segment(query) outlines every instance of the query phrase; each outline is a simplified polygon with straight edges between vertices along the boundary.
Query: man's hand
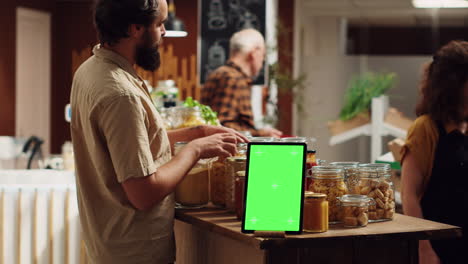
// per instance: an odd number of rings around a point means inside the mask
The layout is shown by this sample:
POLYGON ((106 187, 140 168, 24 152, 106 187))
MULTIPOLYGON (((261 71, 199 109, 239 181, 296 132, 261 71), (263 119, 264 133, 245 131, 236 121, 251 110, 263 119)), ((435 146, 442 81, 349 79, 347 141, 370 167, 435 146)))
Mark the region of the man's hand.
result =
POLYGON ((236 147, 237 139, 235 134, 229 133, 215 133, 213 135, 193 140, 186 147, 194 148, 198 155, 200 159, 207 158, 219 157, 224 158, 229 157, 235 155, 236 151, 237 151, 236 147))
POLYGON ((203 133, 204 136, 208 136, 213 135, 219 133, 228 133, 236 137, 237 142, 249 142, 249 141, 245 136, 233 129, 221 126, 214 126, 208 125, 204 125, 199 127, 202 129, 203 133))
POLYGON ((283 134, 282 132, 274 128, 263 128, 258 130, 258 135, 264 137, 273 137, 278 138, 282 136, 283 134))

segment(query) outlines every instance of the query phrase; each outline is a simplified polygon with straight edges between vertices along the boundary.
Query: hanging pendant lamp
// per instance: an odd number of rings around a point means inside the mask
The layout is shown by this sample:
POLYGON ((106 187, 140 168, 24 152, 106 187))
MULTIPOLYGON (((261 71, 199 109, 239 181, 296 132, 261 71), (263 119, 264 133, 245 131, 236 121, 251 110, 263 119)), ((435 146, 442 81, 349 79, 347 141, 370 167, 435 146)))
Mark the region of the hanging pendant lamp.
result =
POLYGON ((187 31, 185 30, 185 26, 182 20, 175 16, 175 5, 173 0, 169 0, 168 11, 168 18, 164 25, 166 30, 165 38, 166 37, 184 37, 188 35, 187 31))

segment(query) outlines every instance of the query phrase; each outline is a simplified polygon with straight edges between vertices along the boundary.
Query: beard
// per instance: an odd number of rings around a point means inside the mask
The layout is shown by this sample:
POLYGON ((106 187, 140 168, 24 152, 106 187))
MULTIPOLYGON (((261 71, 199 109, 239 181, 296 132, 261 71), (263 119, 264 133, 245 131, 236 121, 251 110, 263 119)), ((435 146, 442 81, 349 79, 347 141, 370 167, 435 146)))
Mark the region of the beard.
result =
POLYGON ((147 29, 143 36, 143 44, 137 46, 136 48, 135 57, 136 55, 135 61, 137 65, 148 71, 154 71, 159 68, 161 63, 159 49, 159 44, 153 45, 154 42, 149 33, 147 29))

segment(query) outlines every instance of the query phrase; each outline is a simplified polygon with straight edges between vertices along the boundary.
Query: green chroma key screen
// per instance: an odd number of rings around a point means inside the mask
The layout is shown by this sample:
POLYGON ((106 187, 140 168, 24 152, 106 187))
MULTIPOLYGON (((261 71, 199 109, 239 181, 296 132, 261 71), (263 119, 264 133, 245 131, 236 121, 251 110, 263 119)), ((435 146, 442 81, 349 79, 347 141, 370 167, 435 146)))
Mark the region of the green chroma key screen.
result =
POLYGON ((255 231, 285 231, 289 233, 301 233, 302 223, 303 185, 306 147, 305 143, 249 143, 246 173, 245 212, 242 224, 242 231, 247 233, 255 231))

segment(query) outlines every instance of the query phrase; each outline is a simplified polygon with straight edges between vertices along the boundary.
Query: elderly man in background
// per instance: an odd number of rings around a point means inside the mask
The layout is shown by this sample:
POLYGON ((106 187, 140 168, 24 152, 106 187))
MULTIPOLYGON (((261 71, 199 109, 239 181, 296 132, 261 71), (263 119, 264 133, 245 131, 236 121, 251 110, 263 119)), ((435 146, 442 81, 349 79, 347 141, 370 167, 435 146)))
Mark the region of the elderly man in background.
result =
POLYGON ((265 44, 264 39, 260 32, 253 29, 246 29, 238 32, 233 35, 230 40, 230 57, 226 64, 220 67, 211 73, 206 81, 202 91, 201 103, 210 105, 213 110, 218 112, 218 117, 222 125, 241 131, 248 131, 254 136, 265 136, 280 137, 282 132, 273 128, 268 128, 256 129, 253 119, 251 100, 251 83, 258 75, 262 68, 265 57, 265 44))

